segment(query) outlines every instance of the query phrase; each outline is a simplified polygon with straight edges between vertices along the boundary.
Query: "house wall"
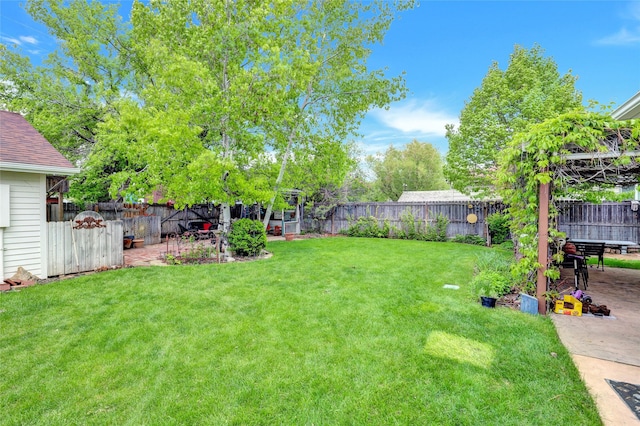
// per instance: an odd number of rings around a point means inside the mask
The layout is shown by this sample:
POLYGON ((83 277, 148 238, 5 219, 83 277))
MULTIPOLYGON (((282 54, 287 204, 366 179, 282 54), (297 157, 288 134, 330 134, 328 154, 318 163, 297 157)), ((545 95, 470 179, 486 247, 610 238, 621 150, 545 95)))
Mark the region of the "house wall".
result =
POLYGON ((47 278, 47 266, 46 257, 47 237, 45 225, 45 217, 46 176, 42 174, 0 171, 0 181, 4 185, 9 185, 10 219, 10 226, 3 229, 0 235, 2 241, 0 245, 4 250, 0 251, 0 263, 2 267, 2 279, 12 277, 20 266, 41 278, 47 278))

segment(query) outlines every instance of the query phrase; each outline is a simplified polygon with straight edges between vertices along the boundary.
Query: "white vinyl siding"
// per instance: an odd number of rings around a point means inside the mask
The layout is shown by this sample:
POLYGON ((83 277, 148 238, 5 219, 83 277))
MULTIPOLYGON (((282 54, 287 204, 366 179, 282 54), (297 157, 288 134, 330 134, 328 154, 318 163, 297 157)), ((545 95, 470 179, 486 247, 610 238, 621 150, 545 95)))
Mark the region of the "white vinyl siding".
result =
POLYGON ((4 185, 9 185, 10 191, 10 226, 2 232, 3 244, 3 272, 4 278, 10 278, 20 266, 41 278, 47 278, 46 263, 46 228, 46 219, 43 215, 45 211, 45 175, 32 173, 8 172, 4 171, 0 173, 0 181, 4 185))

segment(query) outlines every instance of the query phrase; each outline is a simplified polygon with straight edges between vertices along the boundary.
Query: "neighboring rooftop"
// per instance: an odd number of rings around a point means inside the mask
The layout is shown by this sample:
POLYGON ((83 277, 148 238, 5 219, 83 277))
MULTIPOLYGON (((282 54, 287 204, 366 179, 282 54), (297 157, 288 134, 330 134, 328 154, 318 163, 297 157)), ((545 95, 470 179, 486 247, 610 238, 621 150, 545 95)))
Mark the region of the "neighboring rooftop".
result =
POLYGON ((6 111, 0 111, 0 170, 28 172, 35 172, 66 175, 74 174, 79 171, 25 119, 20 114, 6 111))
POLYGON ((464 201, 476 201, 480 199, 487 200, 480 197, 478 198, 474 198, 470 196, 453 189, 447 190, 425 191, 404 191, 398 200, 398 202, 425 202, 429 201, 431 202, 464 201))

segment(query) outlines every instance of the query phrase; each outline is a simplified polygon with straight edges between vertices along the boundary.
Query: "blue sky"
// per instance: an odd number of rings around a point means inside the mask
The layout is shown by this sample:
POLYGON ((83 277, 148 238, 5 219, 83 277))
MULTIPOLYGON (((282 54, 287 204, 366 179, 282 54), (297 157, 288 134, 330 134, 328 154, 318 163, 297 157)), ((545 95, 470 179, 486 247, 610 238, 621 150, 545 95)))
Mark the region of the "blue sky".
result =
MULTIPOLYGON (((372 68, 387 68, 390 76, 404 72, 409 93, 406 99, 392 105, 388 111, 370 111, 360 128, 363 137, 358 139, 364 153, 371 154, 384 151, 391 144, 399 148, 414 139, 432 143, 444 154, 448 146, 444 133, 444 124, 456 123, 464 103, 480 85, 492 62, 496 61, 505 70, 515 44, 528 48, 537 43, 545 50, 545 55, 553 58, 561 74, 569 72, 578 77, 577 87, 583 94, 585 101, 591 99, 603 104, 618 106, 640 90, 640 1, 434 1, 422 0, 417 7, 400 15, 393 23, 382 46, 375 46, 369 63, 372 68)), ((42 26, 32 21, 19 5, 24 1, 0 0, 0 38, 2 43, 16 43, 33 57, 43 56, 55 47, 55 42, 42 26)), ((130 7, 131 1, 121 1, 123 9, 130 7)))

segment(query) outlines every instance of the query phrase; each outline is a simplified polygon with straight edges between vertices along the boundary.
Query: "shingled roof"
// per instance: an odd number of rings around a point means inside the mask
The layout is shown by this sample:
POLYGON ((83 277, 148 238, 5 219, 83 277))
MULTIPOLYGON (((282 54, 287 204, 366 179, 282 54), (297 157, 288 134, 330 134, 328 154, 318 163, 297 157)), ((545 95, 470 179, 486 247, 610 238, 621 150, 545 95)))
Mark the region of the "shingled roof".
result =
POLYGON ((0 111, 0 170, 5 170, 65 175, 74 174, 79 171, 59 152, 20 114, 6 111, 0 111))
POLYGON ((447 190, 417 191, 404 191, 399 198, 397 202, 459 202, 465 202, 482 200, 483 201, 496 201, 493 199, 489 199, 482 197, 473 197, 462 193, 453 189, 447 190))

